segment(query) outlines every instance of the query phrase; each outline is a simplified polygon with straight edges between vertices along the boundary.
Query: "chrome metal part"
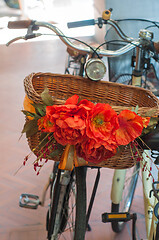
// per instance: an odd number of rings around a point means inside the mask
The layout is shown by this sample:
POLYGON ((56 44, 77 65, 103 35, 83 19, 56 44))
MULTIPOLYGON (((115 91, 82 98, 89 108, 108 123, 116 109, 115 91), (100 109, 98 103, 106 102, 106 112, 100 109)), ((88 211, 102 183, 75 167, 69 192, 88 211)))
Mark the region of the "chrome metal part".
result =
POLYGON ((92 80, 96 81, 101 80, 104 76, 106 72, 106 67, 104 63, 101 59, 95 58, 91 59, 89 59, 86 64, 85 69, 87 77, 91 79, 92 80))
MULTIPOLYGON (((34 24, 40 27, 44 27, 48 28, 54 32, 55 32, 58 37, 59 35, 59 37, 65 45, 76 51, 78 51, 81 53, 85 54, 92 53, 92 49, 90 49, 90 47, 85 46, 77 45, 70 41, 63 33, 60 29, 53 25, 49 23, 43 22, 38 22, 38 21, 34 24)), ((140 44, 139 41, 134 40, 130 38, 127 38, 127 42, 128 41, 132 43, 129 43, 125 46, 121 48, 120 49, 115 51, 107 50, 103 49, 97 50, 97 52, 100 56, 115 57, 122 55, 128 52, 133 49, 140 44)), ((113 26, 116 26, 117 33, 118 32, 120 32, 120 30, 118 27, 117 29, 117 25, 113 24, 113 26)), ((107 23, 110 23, 110 19, 109 22, 107 23)))
POLYGON ((40 203, 39 197, 35 195, 29 194, 21 194, 19 201, 19 206, 21 207, 33 209, 37 209, 37 208, 40 203))
POLYGON ((141 39, 149 40, 152 40, 153 38, 153 32, 149 31, 145 29, 142 29, 141 31, 140 29, 139 36, 141 39))

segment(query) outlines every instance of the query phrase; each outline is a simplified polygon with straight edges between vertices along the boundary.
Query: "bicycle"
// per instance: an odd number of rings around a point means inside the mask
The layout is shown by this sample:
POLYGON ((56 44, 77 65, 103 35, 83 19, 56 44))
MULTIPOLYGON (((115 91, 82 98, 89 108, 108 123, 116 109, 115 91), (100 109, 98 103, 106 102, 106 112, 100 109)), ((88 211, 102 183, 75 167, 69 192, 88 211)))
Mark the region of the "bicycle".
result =
MULTIPOLYGON (((20 205, 23 207, 37 208, 39 204, 43 205, 45 196, 46 189, 51 185, 51 203, 47 218, 48 222, 47 226, 48 234, 48 239, 57 239, 61 233, 65 231, 68 222, 70 193, 74 196, 77 194, 76 198, 76 204, 72 204, 76 206, 76 216, 72 222, 76 221, 75 228, 73 223, 73 232, 75 232, 74 239, 84 239, 86 228, 89 228, 88 222, 100 175, 100 166, 97 166, 98 171, 88 211, 86 218, 86 167, 78 167, 70 171, 57 169, 59 164, 55 163, 52 173, 44 192, 41 203, 36 196, 23 195, 20 200, 20 205), (75 184, 77 188, 77 193, 75 189, 75 184), (60 218, 62 221, 58 222, 60 218), (84 204, 80 204, 81 201, 84 204)), ((114 21, 110 19, 110 10, 104 12, 102 17, 97 20, 93 20, 76 23, 80 25, 98 24, 99 28, 104 24, 110 24, 128 44, 120 49, 115 51, 101 50, 98 48, 93 48, 87 45, 87 47, 82 47, 70 42, 68 37, 67 37, 56 27, 48 23, 32 21, 21 21, 9 23, 9 28, 28 28, 27 36, 19 37, 10 41, 8 45, 17 40, 21 39, 25 40, 36 37, 41 36, 41 33, 33 33, 40 27, 46 27, 55 32, 68 47, 69 57, 68 65, 65 72, 70 73, 72 65, 76 64, 76 67, 73 66, 73 74, 78 75, 83 75, 86 69, 87 77, 96 80, 102 79, 98 75, 105 71, 105 67, 102 61, 98 58, 93 59, 93 61, 87 59, 87 55, 94 53, 92 55, 112 57, 112 56, 117 57, 135 48, 136 48, 139 56, 141 44, 144 48, 146 45, 146 51, 150 52, 153 57, 157 59, 157 54, 155 48, 152 49, 152 40, 149 32, 145 31, 141 33, 140 39, 135 40, 126 36, 114 21), (93 70, 96 67, 95 75, 91 76, 91 71, 88 71, 92 63, 94 63, 93 70), (73 51, 69 51, 71 47, 73 51), (85 67, 85 62, 87 63, 86 68, 85 67), (97 69, 100 65, 100 70, 97 69)), ((126 170, 115 170, 112 187, 112 212, 116 219, 112 218, 112 227, 115 232, 120 232, 124 225, 125 220, 128 220, 128 215, 124 215, 121 219, 120 214, 115 214, 118 212, 129 212, 133 198, 139 171, 139 164, 136 164, 132 169, 131 177, 129 177, 130 182, 126 199, 127 201, 121 210, 121 201, 123 201, 122 191, 126 182, 125 178, 126 170)), ((64 151, 69 159, 73 159, 73 147, 70 146, 64 151)), ((42 81, 41 79, 41 74, 32 74, 27 80, 35 77, 35 81, 42 81)), ((140 70, 139 62, 141 58, 137 58, 134 73, 140 70)), ((136 85, 140 85, 139 81, 141 76, 133 74, 133 81, 138 80, 136 85)), ((149 175, 149 167, 147 167, 146 172, 143 173, 143 181, 147 179, 147 171, 149 175)), ((107 215, 103 214, 103 221, 108 221, 112 215, 107 215)), ((83 81, 81 78, 72 76, 73 81, 83 81)), ((158 100, 150 95, 148 98, 152 98, 157 104, 158 100)), ((151 236, 148 231, 148 239, 152 239, 151 236)), ((114 166, 112 165, 113 168, 122 168, 124 167, 114 166)), ((148 193, 152 188, 151 183, 150 183, 148 193)), ((93 86, 97 86, 98 82, 90 83, 95 85, 93 86)), ((147 180, 145 181, 144 189, 146 189, 147 180)), ((150 107, 156 107, 152 102, 150 107)), ((71 81, 70 75, 68 75, 68 79, 71 81)), ((75 22, 71 25, 77 26, 75 22)), ((110 84, 110 86, 117 86, 119 85, 114 85, 110 84)), ((74 208, 70 211, 74 213, 74 208)), ((133 162, 131 166, 134 166, 134 159, 133 162)), ((124 168, 131 167, 126 165, 124 168)), ((149 208, 148 203, 145 207, 149 208)), ((44 73, 44 77, 48 77, 44 73)), ((67 74, 63 76, 67 78, 67 74)), ((125 87, 125 92, 128 87, 125 87)), ((135 88, 130 87, 131 90, 135 88)), ((85 87, 88 88, 89 84, 85 87)))

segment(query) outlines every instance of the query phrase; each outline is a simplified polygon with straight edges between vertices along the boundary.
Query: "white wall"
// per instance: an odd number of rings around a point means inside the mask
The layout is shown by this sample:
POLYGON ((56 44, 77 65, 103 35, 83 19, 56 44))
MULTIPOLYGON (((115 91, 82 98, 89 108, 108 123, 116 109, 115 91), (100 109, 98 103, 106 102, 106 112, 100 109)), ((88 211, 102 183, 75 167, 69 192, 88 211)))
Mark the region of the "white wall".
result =
MULTIPOLYGON (((139 18, 152 20, 159 21, 159 0, 107 0, 94 0, 94 4, 95 18, 100 17, 102 13, 105 9, 113 8, 113 10, 111 18, 114 19, 135 18, 139 18)), ((129 35, 133 37, 138 37, 138 33, 141 27, 142 28, 143 28, 143 24, 137 23, 139 24, 131 24, 121 23, 121 26, 125 32, 129 35)), ((103 30, 96 29, 96 38, 100 43, 103 39, 105 30, 103 27, 103 30)), ((155 39, 159 41, 159 30, 157 30, 155 35, 155 39)))
POLYGON ((113 17, 118 18, 132 18, 137 17, 150 19, 155 20, 159 19, 159 1, 157 0, 120 0, 122 1, 116 0, 105 0, 107 8, 113 8, 113 17))

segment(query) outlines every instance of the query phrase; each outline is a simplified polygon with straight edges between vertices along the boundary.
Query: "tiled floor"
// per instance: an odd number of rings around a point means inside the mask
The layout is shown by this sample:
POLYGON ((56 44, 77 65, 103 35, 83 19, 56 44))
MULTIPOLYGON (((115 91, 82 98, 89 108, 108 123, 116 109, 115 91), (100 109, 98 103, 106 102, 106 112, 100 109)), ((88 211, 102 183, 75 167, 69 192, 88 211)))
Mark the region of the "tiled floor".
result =
MULTIPOLYGON (((15 175, 14 174, 21 165, 24 157, 29 150, 24 136, 19 142, 20 133, 24 122, 24 118, 21 112, 24 95, 23 82, 24 77, 33 72, 50 72, 62 73, 64 69, 65 59, 65 48, 59 40, 54 41, 30 42, 17 44, 13 45, 8 48, 4 45, 0 46, 1 59, 0 60, 0 98, 1 102, 0 107, 1 116, 0 121, 1 136, 0 141, 1 150, 0 165, 1 166, 0 187, 1 194, 0 197, 0 239, 7 240, 33 239, 40 240, 45 239, 45 218, 47 206, 34 211, 19 208, 18 203, 19 195, 23 192, 27 192, 36 194, 40 194, 50 172, 50 167, 52 163, 48 163, 41 172, 39 176, 35 176, 31 163, 24 167, 15 175)), ((88 233, 86 239, 111 239, 113 240, 122 239, 126 240, 131 239, 129 235, 131 227, 128 223, 123 232, 118 236, 111 231, 110 225, 101 223, 101 212, 110 211, 110 187, 112 176, 112 170, 106 169, 102 169, 102 177, 96 199, 94 208, 91 219, 92 232, 88 233)), ((132 208, 132 212, 138 212, 138 236, 145 238, 143 211, 143 203, 141 185, 141 181, 139 178, 139 184, 132 208)), ((88 180, 88 190, 90 187, 95 170, 91 170, 91 174, 88 180)))
MULTIPOLYGON (((47 200, 44 208, 40 207, 36 210, 21 209, 18 204, 20 194, 25 192, 40 195, 49 175, 52 162, 50 162, 44 167, 39 176, 35 175, 31 162, 24 167, 15 175, 16 170, 21 166, 24 157, 29 151, 25 137, 19 139, 24 121, 23 115, 21 112, 24 95, 23 82, 24 77, 33 72, 46 72, 63 73, 65 62, 65 46, 58 40, 49 41, 28 42, 11 45, 9 48, 4 45, 0 45, 0 111, 1 115, 0 122, 0 167, 1 171, 0 178, 0 240, 42 240, 46 239, 45 222, 47 207, 47 200)), ((131 223, 128 223, 122 233, 118 235, 112 232, 110 224, 105 224, 101 223, 101 215, 103 212, 110 211, 110 192, 113 170, 107 169, 102 169, 102 175, 93 210, 90 221, 92 231, 86 234, 86 240, 131 240, 131 223)), ((138 216, 137 225, 137 235, 138 239, 145 238, 145 227, 144 223, 142 189, 141 178, 139 180, 132 207, 132 212, 137 212, 138 216)), ((95 170, 90 170, 88 178, 88 191, 90 192, 95 170)))

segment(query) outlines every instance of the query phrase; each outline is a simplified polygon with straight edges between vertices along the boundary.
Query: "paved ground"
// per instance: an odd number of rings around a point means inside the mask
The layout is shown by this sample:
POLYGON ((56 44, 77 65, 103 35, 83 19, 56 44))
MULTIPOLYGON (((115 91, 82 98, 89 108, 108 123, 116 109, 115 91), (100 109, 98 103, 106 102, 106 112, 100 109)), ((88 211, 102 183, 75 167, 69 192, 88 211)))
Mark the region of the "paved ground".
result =
MULTIPOLYGON (((23 209, 19 208, 18 203, 19 197, 22 192, 27 192, 35 194, 41 194, 42 189, 50 173, 50 169, 52 166, 52 162, 47 163, 38 177, 35 174, 31 162, 14 176, 15 171, 21 166, 24 156, 28 153, 29 149, 25 137, 18 141, 22 127, 24 123, 24 118, 21 112, 24 95, 23 78, 32 72, 46 72, 63 73, 64 69, 66 53, 64 45, 59 40, 55 39, 52 41, 46 41, 30 42, 15 44, 8 48, 3 44, 0 45, 0 110, 1 114, 0 123, 0 149, 1 153, 0 160, 1 171, 0 180, 0 240, 42 240, 46 239, 45 220, 47 209, 48 197, 44 208, 40 208, 35 211, 23 209)), ((131 223, 128 223, 122 233, 118 235, 112 232, 110 224, 105 224, 101 223, 101 214, 106 211, 110 211, 110 192, 113 170, 107 169, 102 169, 102 176, 90 222, 92 231, 86 235, 86 240, 130 240, 131 228, 131 223)), ((144 223, 142 189, 141 179, 140 178, 138 184, 132 208, 132 212, 138 212, 137 233, 138 239, 145 238, 145 228, 144 223)), ((3 17, 20 16, 19 11, 18 13, 6 8, 2 0, 0 0, 0 22, 3 17), (8 13, 4 15, 4 8, 8 13)), ((88 179, 88 192, 91 191, 94 174, 95 170, 91 170, 88 179)), ((5 35, 9 39, 8 32, 2 35, 4 28, 1 31, 1 37, 5 35)))

